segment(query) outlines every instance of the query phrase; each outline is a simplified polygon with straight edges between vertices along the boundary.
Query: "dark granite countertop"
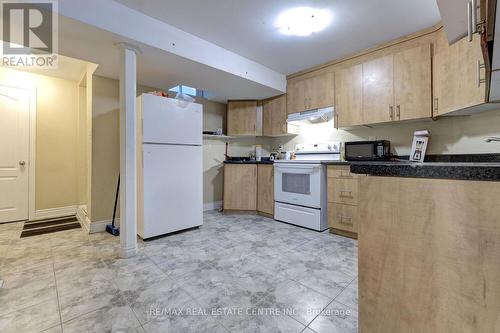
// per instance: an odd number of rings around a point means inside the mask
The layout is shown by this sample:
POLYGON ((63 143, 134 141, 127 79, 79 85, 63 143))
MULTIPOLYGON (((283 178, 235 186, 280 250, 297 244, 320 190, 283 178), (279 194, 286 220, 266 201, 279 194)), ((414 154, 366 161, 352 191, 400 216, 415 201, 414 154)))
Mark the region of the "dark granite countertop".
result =
POLYGON ((354 162, 346 161, 323 161, 322 164, 327 165, 345 165, 347 166, 352 164, 354 162))
POLYGON ((259 162, 255 160, 251 160, 247 157, 231 157, 224 161, 225 164, 271 164, 271 166, 274 162, 268 157, 263 157, 261 161, 259 162))
POLYGON ((457 157, 446 157, 434 159, 431 158, 429 162, 420 163, 410 162, 406 160, 381 162, 351 162, 351 172, 359 174, 366 174, 374 176, 400 177, 421 178, 451 179, 464 180, 495 181, 500 181, 500 154, 477 154, 476 156, 472 155, 459 155, 467 157, 462 159, 457 157))

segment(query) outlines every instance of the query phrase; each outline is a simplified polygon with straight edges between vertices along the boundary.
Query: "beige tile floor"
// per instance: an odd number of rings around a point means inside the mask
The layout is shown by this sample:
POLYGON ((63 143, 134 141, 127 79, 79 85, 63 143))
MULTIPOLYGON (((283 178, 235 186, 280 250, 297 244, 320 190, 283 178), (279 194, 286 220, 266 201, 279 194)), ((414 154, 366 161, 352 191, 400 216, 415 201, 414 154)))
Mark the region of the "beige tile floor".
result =
POLYGON ((116 258, 120 239, 105 233, 88 235, 81 229, 19 239, 22 223, 0 224, 0 279, 5 280, 0 292, 0 332, 244 332, 357 332, 357 242, 343 237, 308 230, 253 215, 223 215, 216 212, 209 212, 204 214, 204 224, 201 228, 146 242, 139 241, 139 254, 130 260, 116 258))

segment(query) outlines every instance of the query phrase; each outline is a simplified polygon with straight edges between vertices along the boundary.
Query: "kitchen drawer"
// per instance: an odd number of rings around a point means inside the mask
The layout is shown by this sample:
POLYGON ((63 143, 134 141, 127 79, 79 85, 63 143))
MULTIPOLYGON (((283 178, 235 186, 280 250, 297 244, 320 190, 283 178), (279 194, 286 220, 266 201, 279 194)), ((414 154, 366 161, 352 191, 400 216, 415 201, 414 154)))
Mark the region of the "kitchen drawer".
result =
POLYGON ((333 203, 328 204, 328 217, 329 227, 340 230, 355 233, 359 232, 357 226, 358 224, 358 213, 357 206, 333 203))
POLYGON ((328 166, 327 171, 328 178, 352 179, 354 179, 358 178, 358 175, 350 172, 350 166, 328 166))
POLYGON ((329 178, 328 181, 328 202, 331 202, 343 204, 358 205, 358 179, 351 179, 329 178))

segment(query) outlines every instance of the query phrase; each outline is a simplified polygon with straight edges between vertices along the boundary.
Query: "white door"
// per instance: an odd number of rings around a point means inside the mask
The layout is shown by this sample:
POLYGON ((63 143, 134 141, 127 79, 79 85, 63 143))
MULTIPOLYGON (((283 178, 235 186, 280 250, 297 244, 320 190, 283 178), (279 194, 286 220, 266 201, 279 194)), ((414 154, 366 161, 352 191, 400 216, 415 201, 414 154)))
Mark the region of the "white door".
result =
POLYGON ((28 181, 29 169, 29 112, 30 94, 27 90, 0 85, 0 223, 12 221, 28 220, 28 211, 29 185, 28 181))

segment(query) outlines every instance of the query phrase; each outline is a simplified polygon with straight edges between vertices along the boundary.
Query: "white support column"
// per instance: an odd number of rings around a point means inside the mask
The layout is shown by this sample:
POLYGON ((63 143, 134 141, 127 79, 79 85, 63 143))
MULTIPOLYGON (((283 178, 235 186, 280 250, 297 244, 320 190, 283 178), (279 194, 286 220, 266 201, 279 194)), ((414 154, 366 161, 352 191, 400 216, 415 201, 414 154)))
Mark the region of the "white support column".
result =
POLYGON ((136 120, 136 56, 139 50, 133 46, 122 43, 118 45, 120 48, 120 114, 120 172, 121 176, 120 193, 120 238, 121 244, 120 257, 127 258, 135 256, 137 252, 137 164, 136 120))

